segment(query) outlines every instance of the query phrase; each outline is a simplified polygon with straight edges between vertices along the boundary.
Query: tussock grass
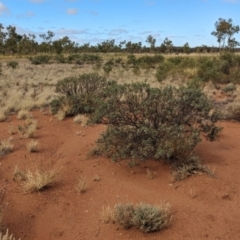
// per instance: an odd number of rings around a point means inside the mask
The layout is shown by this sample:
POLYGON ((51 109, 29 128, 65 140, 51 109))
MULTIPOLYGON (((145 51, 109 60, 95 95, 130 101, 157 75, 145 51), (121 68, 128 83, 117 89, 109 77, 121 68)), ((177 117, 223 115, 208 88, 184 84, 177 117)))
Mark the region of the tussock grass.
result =
POLYGON ((86 126, 88 121, 88 117, 84 114, 79 114, 75 116, 73 120, 75 124, 81 124, 81 126, 86 126))
MULTIPOLYGON (((128 229, 134 226, 138 228, 147 233, 161 230, 164 228, 168 227, 172 217, 170 213, 170 205, 167 203, 157 206, 152 205, 144 203, 141 203, 135 206, 134 207, 132 203, 128 203, 124 204, 120 203, 115 205, 112 215, 113 222, 114 221, 126 229, 128 229)), ((110 209, 104 209, 102 213, 107 215, 108 212, 111 212, 110 209)))
POLYGON ((56 117, 59 121, 63 121, 64 120, 66 115, 65 111, 61 110, 59 110, 55 116, 56 116, 56 117))
POLYGON ((17 180, 21 181, 25 181, 26 179, 26 173, 23 171, 17 166, 15 166, 13 174, 13 178, 15 181, 19 181, 17 180))
POLYGON ((6 121, 7 117, 7 114, 6 116, 5 111, 0 111, 0 122, 2 122, 6 121))
POLYGON ((31 117, 31 113, 27 110, 23 109, 19 111, 17 115, 18 120, 19 119, 23 119, 24 120, 31 117))
POLYGON ((37 152, 38 150, 38 143, 40 143, 36 140, 32 140, 26 144, 26 146, 29 152, 37 152))
POLYGON ((135 208, 134 214, 132 220, 133 225, 145 232, 150 232, 159 231, 168 226, 171 219, 170 210, 170 205, 168 204, 164 204, 160 206, 153 206, 149 204, 142 203, 138 205, 135 208))
POLYGON ((102 206, 102 211, 100 212, 100 216, 101 220, 105 223, 108 223, 112 221, 113 219, 113 210, 109 207, 111 206, 102 206))
MULTIPOLYGON (((5 233, 5 235, 1 230, 0 233, 0 240, 16 240, 16 239, 13 235, 13 234, 10 235, 8 228, 5 233)), ((20 240, 22 239, 17 239, 20 240)))
POLYGON ((26 173, 26 179, 24 182, 23 187, 25 192, 27 193, 31 193, 44 190, 50 187, 52 187, 55 182, 55 178, 57 174, 57 172, 53 170, 52 171, 42 170, 38 170, 38 169, 33 172, 29 170, 26 173))
POLYGON ((13 138, 11 136, 10 138, 2 140, 0 143, 0 155, 4 155, 8 153, 12 152, 13 147, 14 145, 12 143, 13 138))
POLYGON ((37 128, 37 123, 32 123, 34 124, 26 125, 26 124, 22 126, 19 125, 18 128, 18 130, 20 137, 25 138, 33 138, 35 135, 37 128))
POLYGON ((82 178, 78 179, 76 186, 76 190, 80 193, 81 193, 81 194, 86 192, 87 188, 87 183, 85 178, 81 177, 82 178))

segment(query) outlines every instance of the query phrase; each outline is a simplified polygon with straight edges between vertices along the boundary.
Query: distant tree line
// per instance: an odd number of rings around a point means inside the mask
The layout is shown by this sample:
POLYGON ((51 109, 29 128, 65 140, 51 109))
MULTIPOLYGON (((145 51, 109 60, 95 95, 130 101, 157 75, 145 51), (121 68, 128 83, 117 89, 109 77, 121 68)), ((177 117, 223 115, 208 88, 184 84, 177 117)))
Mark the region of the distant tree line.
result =
POLYGON ((233 36, 240 30, 238 25, 233 25, 232 19, 224 20, 226 19, 219 18, 215 25, 215 30, 211 34, 216 37, 219 45, 218 47, 203 45, 195 47, 190 47, 187 41, 183 46, 174 46, 172 41, 166 37, 160 46, 156 46, 156 39, 151 35, 147 36, 146 40, 147 46, 143 45, 141 41, 136 43, 129 41, 122 41, 117 45, 114 39, 104 41, 94 46, 90 45, 90 43, 86 43, 82 45, 73 41, 67 36, 65 36, 57 40, 53 40, 55 34, 51 31, 47 31, 47 33, 38 35, 43 40, 39 43, 36 39, 36 35, 32 34, 25 34, 21 35, 16 32, 16 27, 10 25, 5 28, 0 22, 0 54, 5 55, 19 54, 22 55, 30 55, 39 53, 54 54, 68 54, 85 52, 102 53, 120 52, 135 53, 188 53, 186 54, 195 53, 213 53, 225 50, 230 51, 236 51, 240 52, 240 44, 233 36))

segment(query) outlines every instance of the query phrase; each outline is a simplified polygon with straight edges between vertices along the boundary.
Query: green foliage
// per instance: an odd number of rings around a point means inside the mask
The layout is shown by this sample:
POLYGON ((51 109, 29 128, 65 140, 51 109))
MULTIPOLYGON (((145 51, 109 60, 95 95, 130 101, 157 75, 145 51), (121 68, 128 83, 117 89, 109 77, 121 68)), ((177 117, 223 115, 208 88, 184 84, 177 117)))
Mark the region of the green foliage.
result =
POLYGON ((226 93, 235 91, 236 90, 236 86, 232 84, 229 84, 225 86, 222 88, 222 91, 226 93))
POLYGON ((103 69, 106 75, 110 75, 109 74, 112 70, 114 66, 114 62, 113 59, 108 60, 105 64, 104 63, 103 69))
POLYGON ((64 79, 60 81, 56 84, 56 92, 60 94, 60 97, 56 99, 51 102, 51 109, 53 114, 57 113, 60 109, 64 110, 67 116, 70 116, 79 114, 90 113, 94 112, 96 108, 103 98, 104 97, 103 92, 104 89, 107 84, 106 80, 102 77, 95 73, 89 74, 83 74, 76 77, 69 77, 64 79))
POLYGON ((196 84, 190 84, 186 87, 180 87, 179 89, 169 86, 160 89, 156 88, 151 88, 147 83, 134 83, 121 85, 113 84, 106 91, 107 96, 105 101, 96 112, 104 115, 109 124, 107 129, 97 141, 99 152, 111 158, 115 161, 125 159, 139 159, 143 160, 151 158, 158 160, 164 159, 172 162, 187 162, 193 155, 193 150, 197 144, 201 141, 200 132, 204 133, 205 137, 211 141, 215 139, 220 129, 215 126, 216 116, 214 113, 210 115, 211 106, 207 98, 196 84))
POLYGON ((67 61, 69 63, 75 63, 80 65, 85 64, 93 64, 98 65, 102 63, 102 59, 99 55, 95 54, 72 54, 68 56, 67 61))
POLYGON ((128 229, 134 226, 138 228, 147 233, 161 230, 166 227, 167 227, 169 223, 171 218, 169 208, 169 204, 167 204, 160 206, 153 206, 149 204, 142 203, 137 205, 134 207, 131 203, 123 204, 120 203, 115 205, 113 213, 113 218, 115 222, 126 229, 128 229))
POLYGON ((136 68, 140 68, 147 69, 154 68, 159 64, 161 64, 164 60, 164 56, 159 54, 158 55, 148 56, 143 56, 137 59, 135 55, 131 54, 132 55, 128 55, 128 57, 127 64, 131 66, 129 67, 136 68))
POLYGON ((158 66, 156 74, 156 77, 159 82, 163 81, 167 77, 168 73, 172 70, 173 66, 171 62, 164 62, 158 66))
POLYGON ((67 60, 66 59, 63 55, 59 54, 55 56, 54 59, 57 63, 66 63, 67 60))
POLYGON ((14 69, 16 69, 18 67, 19 63, 15 61, 11 61, 7 62, 7 67, 14 69))
POLYGON ((49 63, 49 62, 51 58, 51 56, 47 55, 37 55, 39 56, 31 57, 28 59, 30 60, 32 64, 37 65, 41 64, 45 64, 49 63))

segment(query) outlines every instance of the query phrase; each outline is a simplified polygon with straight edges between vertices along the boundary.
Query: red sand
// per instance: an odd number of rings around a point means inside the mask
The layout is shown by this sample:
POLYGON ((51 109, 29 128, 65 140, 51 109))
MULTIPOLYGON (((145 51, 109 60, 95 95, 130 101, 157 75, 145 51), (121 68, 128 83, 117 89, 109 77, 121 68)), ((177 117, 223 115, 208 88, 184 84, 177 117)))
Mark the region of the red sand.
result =
MULTIPOLYGON (((150 161, 144 162, 139 166, 131 168, 124 161, 120 163, 113 163, 109 159, 88 157, 88 153, 93 147, 95 141, 103 130, 105 126, 99 125, 84 128, 73 123, 72 119, 58 121, 50 115, 39 112, 33 112, 34 117, 38 120, 39 127, 35 138, 39 140, 40 151, 36 153, 29 153, 25 145, 30 139, 21 139, 18 134, 14 134, 14 146, 13 153, 0 157, 1 165, 0 170, 2 187, 5 191, 6 195, 3 201, 5 205, 3 222, 16 237, 25 240, 51 240, 55 239, 70 240, 78 239, 83 240, 97 239, 102 240, 159 239, 190 240, 205 239, 225 239, 236 240, 240 239, 239 219, 240 215, 240 175, 240 124, 235 122, 223 122, 219 124, 224 127, 218 141, 212 143, 204 141, 197 147, 196 151, 202 159, 204 164, 215 170, 216 178, 210 178, 204 174, 193 176, 182 181, 171 184, 170 167, 160 162, 150 161), (121 202, 160 204, 166 201, 170 203, 173 216, 170 227, 160 232, 147 234, 133 228, 126 230, 119 227, 115 224, 106 224, 101 221, 100 214, 102 206, 112 206, 121 202), (16 165, 22 168, 27 168, 37 166, 49 167, 60 170, 56 185, 40 193, 24 194, 20 182, 13 180, 13 172, 16 165), (78 193, 75 188, 77 180, 82 176, 86 178, 88 186, 84 194, 78 193), (157 172, 156 177, 151 181, 145 176, 147 167, 157 172), (95 175, 100 176, 100 181, 92 181, 95 175), (82 135, 77 134, 80 130, 82 135)), ((0 123, 0 132, 1 140, 9 136, 8 127, 11 123, 16 127, 24 122, 18 119, 13 114, 7 122, 0 123)))

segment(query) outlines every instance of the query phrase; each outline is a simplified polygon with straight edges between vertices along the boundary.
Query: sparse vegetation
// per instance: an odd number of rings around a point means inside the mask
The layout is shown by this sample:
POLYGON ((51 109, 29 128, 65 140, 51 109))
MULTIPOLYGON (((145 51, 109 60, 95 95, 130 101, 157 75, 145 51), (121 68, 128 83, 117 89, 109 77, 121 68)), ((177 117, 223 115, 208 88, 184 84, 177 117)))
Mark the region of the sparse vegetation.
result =
POLYGON ((57 172, 53 170, 49 171, 50 170, 35 170, 34 172, 29 170, 25 173, 25 181, 23 182, 23 186, 24 190, 26 193, 30 193, 44 190, 50 187, 55 183, 55 179, 57 175, 57 172))
POLYGON ((2 140, 0 143, 0 156, 3 155, 7 154, 11 152, 12 152, 13 146, 12 142, 13 138, 11 136, 10 138, 2 140))
POLYGON ((37 152, 38 150, 38 141, 36 140, 32 140, 28 143, 27 144, 26 146, 29 152, 37 152))
MULTIPOLYGON (((16 240, 16 239, 13 235, 13 234, 10 235, 8 228, 5 233, 5 235, 1 230, 0 233, 0 240, 16 240)), ((19 240, 21 240, 20 238, 19 240)))
POLYGON ((31 117, 31 113, 27 110, 23 109, 19 111, 17 117, 19 119, 23 119, 24 120, 31 117))
POLYGON ((110 223, 113 219, 113 210, 109 207, 111 206, 103 206, 102 209, 101 213, 100 211, 100 216, 101 220, 105 223, 110 223))
POLYGON ((88 121, 88 117, 86 115, 82 114, 79 114, 75 116, 73 120, 75 122, 73 123, 80 124, 83 126, 86 126, 88 121))
POLYGON ((16 69, 18 67, 19 63, 15 61, 10 61, 8 62, 7 63, 7 67, 11 68, 12 69, 16 69))
POLYGON ((76 186, 76 190, 80 193, 81 193, 81 194, 86 192, 87 188, 87 183, 85 178, 81 177, 82 178, 78 179, 76 186))
POLYGON ((115 205, 113 211, 109 208, 103 213, 112 213, 107 215, 108 217, 106 223, 110 222, 110 217, 111 215, 114 221, 126 229, 128 229, 134 226, 138 228, 147 233, 161 230, 164 228, 168 227, 172 217, 170 213, 170 205, 166 203, 159 206, 154 206, 149 204, 141 203, 135 206, 131 203, 123 204, 120 203, 115 205))

